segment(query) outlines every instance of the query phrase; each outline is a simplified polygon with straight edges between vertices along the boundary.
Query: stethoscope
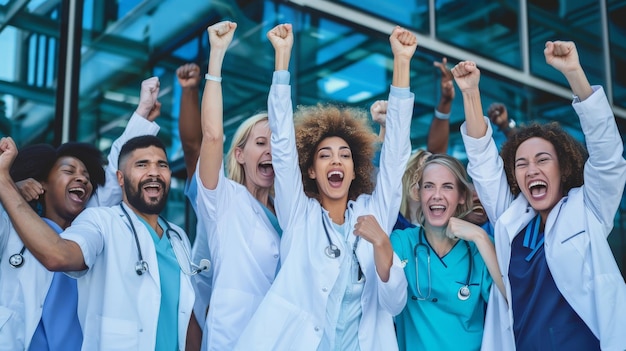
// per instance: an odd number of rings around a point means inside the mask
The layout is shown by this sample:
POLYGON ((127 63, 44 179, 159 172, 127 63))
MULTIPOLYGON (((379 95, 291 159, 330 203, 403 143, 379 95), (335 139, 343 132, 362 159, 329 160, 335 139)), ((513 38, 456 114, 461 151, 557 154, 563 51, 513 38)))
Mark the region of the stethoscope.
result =
MULTIPOLYGON (((414 247, 414 251, 416 268, 416 284, 418 296, 417 300, 426 300, 430 297, 432 289, 431 280, 430 257, 430 247, 422 242, 422 235, 425 235, 422 227, 421 226, 418 235, 418 244, 414 247), (427 295, 425 297, 420 288, 419 279, 419 258, 418 254, 421 249, 426 252, 427 257, 428 287, 427 295)), ((465 284, 459 288, 457 295, 458 299, 464 301, 469 299, 471 293, 469 287, 473 263, 473 257, 471 253, 471 249, 469 243, 463 239, 467 249, 469 258, 468 265, 468 272, 467 272, 465 284)))
MULTIPOLYGON (((328 242, 328 246, 324 249, 325 253, 329 258, 334 259, 338 258, 341 254, 341 250, 334 244, 327 229, 326 221, 323 215, 322 220, 324 231, 328 242)), ((361 236, 357 236, 354 241, 352 249, 354 258, 358 266, 358 270, 357 279, 358 282, 362 282, 363 276, 363 272, 359 261, 356 255, 356 250, 360 237, 361 236)))
POLYGON ((23 254, 25 251, 25 246, 22 246, 22 247, 19 253, 14 254, 9 257, 9 263, 13 268, 17 268, 21 267, 24 263, 24 258, 23 254))
MULTIPOLYGON (((166 228, 165 233, 173 249, 181 271, 185 274, 191 276, 199 273, 210 268, 211 264, 208 259, 201 259, 199 265, 194 264, 191 260, 190 254, 184 245, 181 236, 176 230, 172 229, 169 223, 161 217, 159 217, 162 222, 166 224, 166 228), (190 271, 185 269, 183 265, 180 263, 179 252, 181 249, 189 265, 192 269, 190 271), (177 240, 172 240, 174 236, 177 240), (173 244, 176 241, 177 245, 173 244)), ((138 259, 135 265, 135 272, 140 276, 147 272, 149 269, 148 263, 143 258, 142 252, 135 227, 128 213, 121 202, 120 207, 128 220, 133 234, 137 249, 138 259)))

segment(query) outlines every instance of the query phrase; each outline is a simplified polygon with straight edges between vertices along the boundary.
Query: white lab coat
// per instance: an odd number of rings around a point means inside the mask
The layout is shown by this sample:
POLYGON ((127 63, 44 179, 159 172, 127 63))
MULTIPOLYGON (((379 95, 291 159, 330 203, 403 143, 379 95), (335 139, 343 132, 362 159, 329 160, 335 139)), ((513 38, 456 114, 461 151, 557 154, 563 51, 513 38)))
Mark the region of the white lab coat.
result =
MULTIPOLYGON (((138 257, 137 246, 127 218, 119 205, 110 207, 88 208, 79 215, 68 229, 60 235, 64 238, 74 241, 81 247, 88 270, 67 273, 78 278, 78 315, 83 331, 83 350, 154 350, 161 297, 161 287, 156 252, 151 234, 130 208, 124 204, 137 232, 143 258, 148 263, 149 271, 140 276, 136 274, 135 267, 138 257)), ((180 291, 178 309, 178 327, 177 331, 179 343, 178 350, 185 350, 186 335, 194 300, 194 294, 190 277, 180 272, 180 291)), ((172 229, 178 232, 188 250, 190 246, 186 233, 179 227, 170 223, 172 229)))
POLYGON ((206 230, 198 235, 207 237, 200 242, 208 242, 204 250, 209 250, 213 268, 213 291, 200 293, 210 293, 210 306, 204 329, 203 350, 232 350, 241 333, 249 321, 274 280, 279 260, 280 239, 261 205, 244 186, 225 177, 222 165, 217 186, 213 191, 204 187, 197 171, 195 176, 198 184, 198 225, 206 230))
MULTIPOLYGON (((573 106, 579 116, 589 155, 584 170, 584 186, 570 190, 567 196, 560 200, 549 214, 545 228, 545 250, 546 260, 557 287, 567 301, 600 341, 602 350, 626 350, 626 287, 606 239, 613 226, 615 213, 620 202, 626 179, 626 160, 622 158, 623 146, 610 106, 601 87, 594 87, 594 94, 582 102, 574 101, 573 106)), ((487 134, 478 140, 467 136, 464 124, 461 129, 469 160, 468 171, 473 180, 482 203, 490 218, 497 219, 495 226, 495 242, 498 261, 508 296, 512 296, 508 275, 511 252, 510 245, 517 234, 535 217, 536 213, 522 193, 515 199, 510 192, 503 169, 503 163, 491 138, 492 129, 489 125, 487 134)), ((493 286, 488 306, 482 350, 515 350, 512 310, 498 291, 493 286)))
MULTIPOLYGON (((0 253, 0 351, 28 349, 34 332, 40 320, 44 302, 51 284, 54 273, 47 270, 28 250, 24 251, 24 265, 17 269, 9 265, 9 256, 19 252, 24 245, 9 220, 6 212, 2 209, 2 221, 0 225, 0 244, 3 240, 7 242, 6 246, 0 253)), ((116 174, 119 152, 124 143, 132 137, 149 134, 156 135, 159 130, 159 126, 134 113, 128 123, 123 133, 112 145, 108 158, 108 164, 105 170, 105 185, 97 190, 88 203, 87 207, 113 205, 120 202, 122 198, 121 188, 118 184, 116 174)))
MULTIPOLYGON (((350 264, 354 235, 349 235, 349 245, 345 245, 343 239, 331 223, 328 214, 315 199, 308 198, 304 193, 297 156, 289 85, 273 84, 270 91, 268 106, 270 118, 273 164, 275 171, 276 210, 283 232, 281 243, 281 269, 268 293, 239 339, 236 350, 316 350, 323 335, 325 326, 328 297, 337 280, 340 264, 350 264), (325 256, 325 249, 328 245, 322 221, 326 221, 326 225, 333 242, 341 249, 341 254, 336 260, 325 256)), ((353 228, 359 215, 373 214, 383 229, 390 233, 397 218, 401 196, 401 178, 410 153, 409 133, 414 97, 411 93, 410 98, 400 99, 390 95, 387 123, 387 131, 383 145, 376 188, 372 194, 359 196, 356 201, 350 201, 346 210, 346 220, 349 228, 353 228)), ((360 240, 356 253, 366 279, 361 299, 362 313, 358 334, 361 350, 398 350, 392 317, 400 312, 405 307, 407 292, 407 283, 400 260, 394 255, 389 279, 386 283, 381 281, 376 271, 372 245, 365 240, 360 240)))

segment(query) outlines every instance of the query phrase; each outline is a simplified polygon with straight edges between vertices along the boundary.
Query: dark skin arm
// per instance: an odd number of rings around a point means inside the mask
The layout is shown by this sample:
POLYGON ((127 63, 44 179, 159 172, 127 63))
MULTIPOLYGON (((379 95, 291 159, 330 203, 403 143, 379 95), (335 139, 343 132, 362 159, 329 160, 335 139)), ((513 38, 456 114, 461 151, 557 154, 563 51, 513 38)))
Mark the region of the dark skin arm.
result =
MULTIPOLYGON (((433 117, 428 134, 427 147, 427 151, 434 153, 446 153, 447 151, 449 139, 449 130, 450 124, 449 119, 444 119, 433 117)), ((434 62, 433 65, 439 69, 441 73, 441 79, 440 84, 441 94, 437 109, 440 113, 449 114, 451 110, 452 103, 455 93, 453 82, 453 77, 451 72, 447 67, 447 58, 444 57, 441 62, 434 62)))
POLYGON ((197 161, 199 156, 202 139, 202 134, 200 114, 199 97, 200 67, 194 63, 189 63, 179 67, 176 72, 178 81, 182 88, 179 117, 179 133, 184 154, 184 158, 187 174, 187 179, 191 178, 196 168, 197 161))
POLYGON ((194 313, 192 312, 188 327, 187 333, 187 337, 185 351, 197 351, 201 349, 202 335, 202 329, 197 321, 194 313))

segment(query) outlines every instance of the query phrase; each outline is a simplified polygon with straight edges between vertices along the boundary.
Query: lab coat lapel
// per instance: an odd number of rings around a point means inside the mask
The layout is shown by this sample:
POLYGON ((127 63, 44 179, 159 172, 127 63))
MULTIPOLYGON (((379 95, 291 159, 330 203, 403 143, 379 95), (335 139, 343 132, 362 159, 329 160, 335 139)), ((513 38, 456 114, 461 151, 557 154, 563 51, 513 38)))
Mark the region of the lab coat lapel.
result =
MULTIPOLYGON (((123 219, 126 221, 131 220, 135 229, 140 246, 141 253, 148 266, 148 270, 146 273, 157 286, 160 287, 160 279, 158 271, 158 265, 154 243, 151 235, 145 225, 137 216, 133 210, 124 203, 122 203, 128 214, 128 218, 123 219)), ((133 233, 131 228, 128 224, 129 229, 129 233, 132 237, 133 233)), ((120 210, 122 217, 125 217, 124 212, 120 210)), ((133 237, 132 239, 133 243, 135 240, 133 237)))

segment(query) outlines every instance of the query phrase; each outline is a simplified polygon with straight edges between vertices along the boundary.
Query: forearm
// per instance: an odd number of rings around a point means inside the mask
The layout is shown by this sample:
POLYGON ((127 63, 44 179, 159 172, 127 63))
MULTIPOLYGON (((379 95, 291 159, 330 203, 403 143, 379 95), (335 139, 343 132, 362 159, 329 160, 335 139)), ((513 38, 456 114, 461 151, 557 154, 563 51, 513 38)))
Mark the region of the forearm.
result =
POLYGON ((468 89, 462 92, 467 125, 467 135, 474 138, 479 138, 484 136, 487 132, 487 128, 482 111, 482 106, 479 88, 475 87, 476 88, 468 89))
POLYGON ((410 86, 410 58, 402 57, 394 57, 392 85, 399 88, 406 88, 410 86))
POLYGON ((572 90, 573 94, 577 96, 582 101, 586 100, 593 92, 592 88, 581 66, 579 68, 570 72, 564 73, 564 75, 568 82, 572 90))
MULTIPOLYGON (((427 139, 427 151, 434 153, 446 153, 448 145, 449 139, 449 119, 442 119, 436 117, 432 119, 427 139)), ((441 109, 437 111, 442 112, 441 109)))
POLYGON ((474 240, 478 250, 493 280, 497 287, 505 298, 506 300, 506 292, 503 281, 501 272, 498 263, 494 245, 486 233, 483 232, 478 238, 474 240))
MULTIPOLYGON (((200 177, 204 186, 209 189, 216 189, 219 172, 223 159, 223 102, 221 82, 207 79, 202 99, 201 112, 201 121, 202 137, 200 155, 200 177)), ((225 53, 225 49, 211 50, 209 58, 208 73, 213 76, 221 77, 221 67, 225 53)))
POLYGON ((374 259, 376 268, 378 275, 383 282, 389 282, 390 270, 393 263, 393 250, 390 242, 386 234, 383 239, 378 243, 374 244, 374 259))
POLYGON ((86 268, 81 254, 79 259, 75 255, 77 248, 80 253, 80 248, 73 242, 62 239, 56 232, 37 215, 19 193, 17 188, 8 175, 2 175, 0 178, 0 199, 12 223, 15 230, 28 250, 49 270, 53 271, 82 270, 86 268))
POLYGON ((183 87, 181 97, 179 115, 179 131, 188 177, 191 177, 195 169, 202 139, 202 134, 199 101, 199 92, 197 87, 183 87))

